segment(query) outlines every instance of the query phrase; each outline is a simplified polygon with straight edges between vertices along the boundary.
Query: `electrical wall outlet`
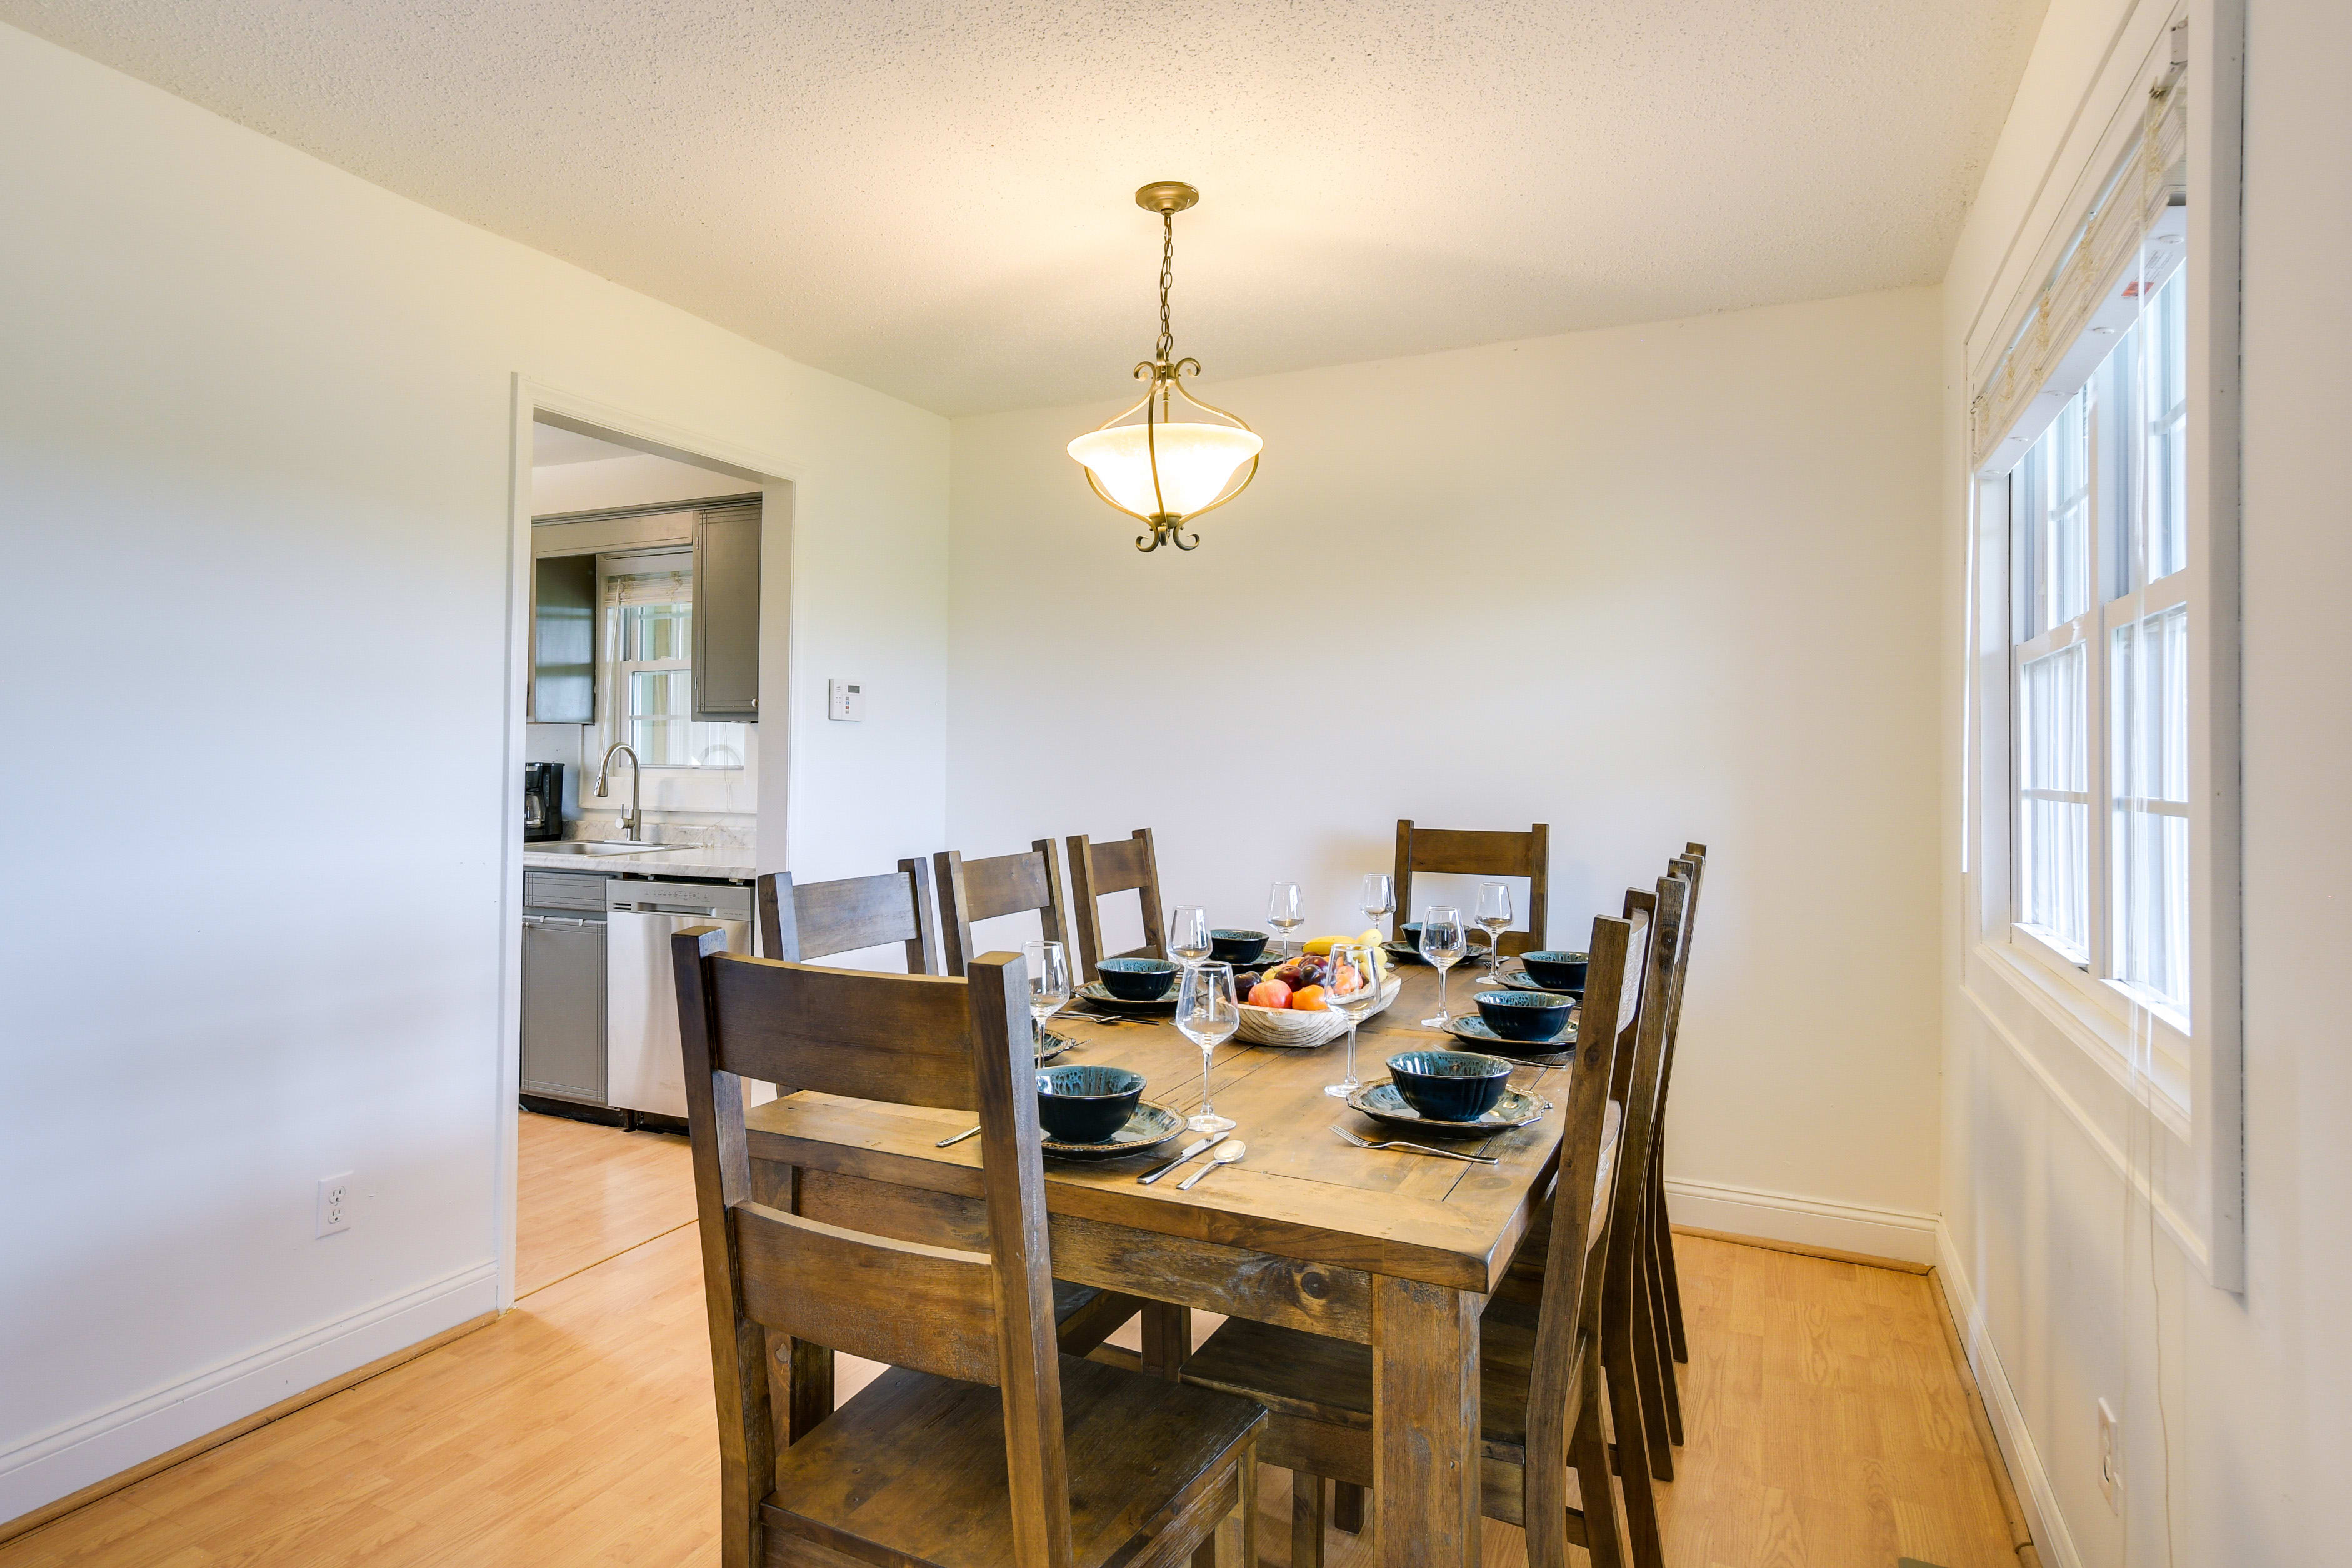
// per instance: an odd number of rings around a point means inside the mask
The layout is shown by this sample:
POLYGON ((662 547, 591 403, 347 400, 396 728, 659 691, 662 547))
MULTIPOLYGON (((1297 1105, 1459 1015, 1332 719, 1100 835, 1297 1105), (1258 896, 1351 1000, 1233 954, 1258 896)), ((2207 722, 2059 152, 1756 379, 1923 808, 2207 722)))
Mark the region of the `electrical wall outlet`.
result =
POLYGON ((2100 1489, 2113 1511, 2119 1511, 2120 1458, 2119 1420, 2109 1402, 2103 1398, 2097 1403, 2100 1489))
POLYGON ((862 683, 834 679, 829 682, 828 718, 836 721, 862 721, 863 714, 862 683))
POLYGON ((322 1177, 318 1181, 316 1197, 316 1235, 320 1238, 349 1229, 352 1222, 352 1173, 345 1172, 322 1177))

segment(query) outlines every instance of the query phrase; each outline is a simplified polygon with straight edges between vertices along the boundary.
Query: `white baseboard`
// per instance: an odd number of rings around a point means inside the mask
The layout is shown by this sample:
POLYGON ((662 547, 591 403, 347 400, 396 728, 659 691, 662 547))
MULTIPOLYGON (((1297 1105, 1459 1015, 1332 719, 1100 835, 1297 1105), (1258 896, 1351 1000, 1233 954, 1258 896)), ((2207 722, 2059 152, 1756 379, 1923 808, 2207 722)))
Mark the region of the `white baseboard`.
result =
POLYGON ((2013 1389, 1983 1322, 1973 1287, 1948 1229, 1937 1222, 1936 1270, 2013 1480, 2019 1484, 2029 1531, 2046 1568, 2081 1568, 2081 1563, 2013 1389))
POLYGON ((1675 1224, 1930 1265, 1937 1261, 1937 1217, 1927 1214, 1834 1202, 1769 1191, 1666 1176, 1664 1183, 1675 1224))
POLYGON ((0 1521, 17 1518, 282 1401, 496 1308, 497 1270, 484 1262, 199 1374, 188 1379, 0 1451, 0 1521))

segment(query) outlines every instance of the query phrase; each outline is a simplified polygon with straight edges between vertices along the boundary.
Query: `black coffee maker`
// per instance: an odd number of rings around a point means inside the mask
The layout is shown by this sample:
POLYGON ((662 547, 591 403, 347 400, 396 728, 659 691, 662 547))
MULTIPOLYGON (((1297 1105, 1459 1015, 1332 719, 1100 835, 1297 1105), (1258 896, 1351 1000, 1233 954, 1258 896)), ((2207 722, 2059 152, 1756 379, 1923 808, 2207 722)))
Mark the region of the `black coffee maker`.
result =
POLYGON ((523 840, 526 843, 561 840, 567 809, 572 804, 567 798, 565 766, 558 762, 525 763, 523 772, 524 819, 523 840))

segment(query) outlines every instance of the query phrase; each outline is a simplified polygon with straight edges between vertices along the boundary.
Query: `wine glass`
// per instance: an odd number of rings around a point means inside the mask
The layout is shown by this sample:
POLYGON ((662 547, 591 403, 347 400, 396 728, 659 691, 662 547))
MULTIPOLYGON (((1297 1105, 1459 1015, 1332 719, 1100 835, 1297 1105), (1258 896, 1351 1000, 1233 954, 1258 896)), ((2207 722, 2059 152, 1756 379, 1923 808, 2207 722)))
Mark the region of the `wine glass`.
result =
POLYGON ((1073 990, 1065 946, 1055 941, 1034 940, 1024 943, 1022 950, 1028 972, 1034 1048, 1041 1062, 1046 1045, 1045 1021, 1071 1000, 1073 990))
POLYGON ((1176 1027, 1203 1051, 1203 1097, 1200 1112, 1187 1120, 1189 1129, 1204 1133, 1227 1131, 1237 1124, 1214 1113, 1210 1098, 1210 1069, 1214 1048, 1235 1034, 1240 1020, 1232 965, 1222 962, 1202 962, 1187 967, 1182 974, 1175 1013, 1176 1027))
POLYGON ((1489 963, 1486 984, 1491 987, 1499 982, 1500 938, 1513 920, 1511 891, 1506 883, 1493 883, 1481 887, 1476 899, 1475 920, 1489 935, 1489 963))
POLYGON ((1448 970, 1464 956, 1467 949, 1467 932, 1458 908, 1433 906, 1425 910, 1419 942, 1420 956, 1440 972, 1440 1009, 1436 1017, 1422 1020, 1424 1028, 1444 1029, 1450 1020, 1445 997, 1448 970))
POLYGON ((1171 914, 1167 938, 1168 956, 1188 967, 1208 957, 1213 950, 1207 915, 1204 906, 1182 905, 1175 908, 1171 914))
POLYGON ((1388 873, 1368 873, 1363 878, 1360 894, 1360 906, 1376 929, 1380 920, 1392 913, 1396 906, 1392 880, 1388 873))
POLYGON ((1280 950, 1284 956, 1289 956, 1288 934, 1305 922, 1300 890, 1296 883, 1275 883, 1270 889, 1267 917, 1268 923, 1282 933, 1280 950))
POLYGON ((1340 1082, 1325 1086, 1325 1093, 1344 1099, 1361 1086, 1356 1073, 1356 1033, 1359 1021, 1379 1002, 1382 987, 1373 945, 1360 943, 1336 944, 1331 952, 1324 998, 1326 1007, 1341 1013, 1348 1022, 1346 1069, 1340 1082))

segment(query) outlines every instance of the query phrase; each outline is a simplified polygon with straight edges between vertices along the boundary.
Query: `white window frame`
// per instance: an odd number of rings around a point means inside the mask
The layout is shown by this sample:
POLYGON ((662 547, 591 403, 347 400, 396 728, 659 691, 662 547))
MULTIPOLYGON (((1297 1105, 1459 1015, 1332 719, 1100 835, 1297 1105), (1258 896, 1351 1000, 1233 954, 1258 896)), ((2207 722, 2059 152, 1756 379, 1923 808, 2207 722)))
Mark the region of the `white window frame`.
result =
MULTIPOLYGON (((2020 259, 2005 269, 2008 310, 1969 332, 1967 354, 1970 392, 1984 385, 2029 323, 2047 278, 2094 204, 2174 57, 2174 26, 2186 37, 2188 365, 2187 566, 2138 593, 2106 604, 2095 576, 2089 616, 2095 810, 2105 814, 2107 694, 2105 676, 2114 627, 2179 602, 2190 605, 2189 693, 2190 1011, 2185 1019, 2094 975, 2015 921, 2012 740, 2016 658, 2011 593, 2009 471, 2040 430, 2032 412, 2016 419, 2018 434, 1979 461, 1969 491, 1968 812, 1961 862, 1970 894, 1970 971, 2000 982, 2011 1001, 1979 990, 1979 1002, 2048 1083, 2066 1085, 2081 1116, 2088 1086, 2064 1060, 2038 1056, 2037 1031, 2011 1026, 2037 1016, 2137 1102, 2188 1155, 2150 1195, 2159 1218, 2221 1289, 2242 1289, 2244 1281, 2239 768, 2238 417, 2241 148, 2243 66, 2243 0, 2188 0, 2174 6, 2139 5, 2126 30, 2146 48, 2136 68, 2126 52, 2089 96, 2109 111, 2105 130, 2095 115, 2061 157, 2075 177, 2074 193, 2036 211, 2041 257, 2023 235, 2020 259)), ((2092 921, 2103 922, 2111 887, 2105 864, 2093 865, 2092 921)))
MULTIPOLYGON (((2128 501, 2110 489, 2117 476, 2118 411, 2095 395, 2108 352, 2120 345, 2137 312, 2134 299, 2118 295, 2088 329, 2101 362, 2067 398, 2084 400, 2085 609, 2010 647, 2008 720, 2011 740, 2009 940, 2022 956, 2106 1022, 2111 1047, 2161 1096, 2152 1105, 2184 1134, 2192 1127, 2193 1085, 2194 936, 2190 1011, 2117 976, 2113 820, 2119 800, 2113 773, 2114 648, 2116 631, 2184 608, 2189 612, 2192 646, 2207 632, 2196 574, 2185 567, 2160 579, 2138 581, 2143 536, 2136 531, 2119 535, 2112 513, 2128 501), (2038 794, 2022 780, 2016 704, 2027 664, 2079 644, 2085 651, 2085 789, 2065 797, 2084 806, 2088 819, 2085 951, 2078 956, 2064 946, 2058 933, 2024 921, 2022 801, 2038 794), (2112 558, 2118 541, 2130 554, 2120 562, 2112 558)), ((2170 244, 2156 242, 2172 258, 2165 267, 2134 279, 2152 297, 2180 275, 2186 223, 2176 223, 2170 244)), ((2011 466, 2011 528, 2003 571, 2012 595, 2042 591, 2018 583, 2016 490, 2026 470, 2022 460, 2011 466)), ((2148 800, 2147 808, 2159 814, 2189 816, 2189 805, 2148 800)), ((2136 422, 2146 416, 2134 407, 2120 416, 2136 422)), ((1998 485, 2001 475, 1987 472, 1979 482, 1998 485)), ((2138 351, 2151 352, 2154 341, 2143 338, 2138 351)), ((2028 612, 2020 603, 2013 617, 2021 622, 2028 612)))

